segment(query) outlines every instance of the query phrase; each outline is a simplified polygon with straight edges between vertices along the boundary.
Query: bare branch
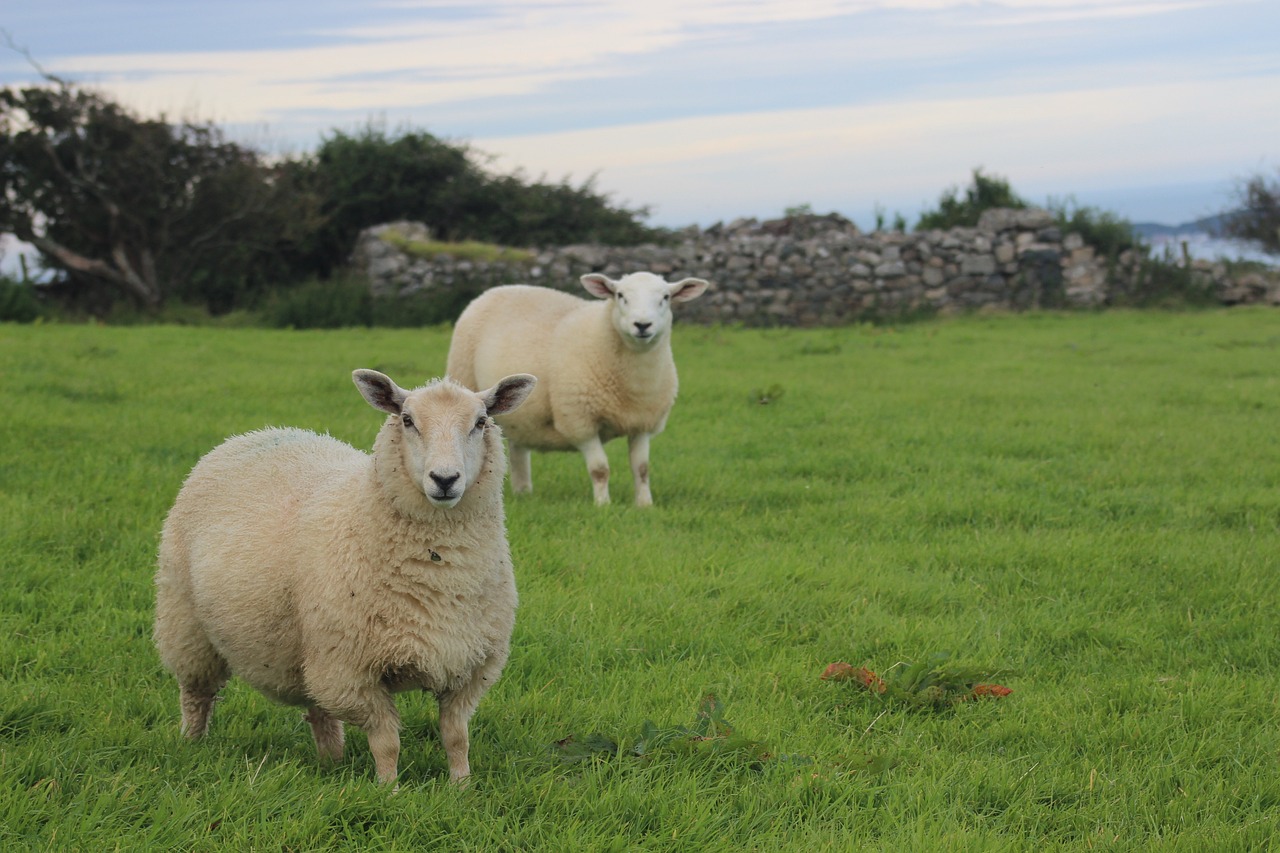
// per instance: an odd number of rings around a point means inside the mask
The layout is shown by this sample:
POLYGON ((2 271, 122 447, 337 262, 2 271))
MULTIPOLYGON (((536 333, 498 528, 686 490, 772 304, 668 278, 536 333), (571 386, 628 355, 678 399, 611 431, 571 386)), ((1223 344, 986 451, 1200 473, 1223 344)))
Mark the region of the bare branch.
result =
POLYGON ((32 56, 28 48, 18 45, 6 28, 0 28, 0 35, 9 49, 24 57, 42 79, 55 83, 61 86, 69 86, 68 81, 49 72, 32 56))

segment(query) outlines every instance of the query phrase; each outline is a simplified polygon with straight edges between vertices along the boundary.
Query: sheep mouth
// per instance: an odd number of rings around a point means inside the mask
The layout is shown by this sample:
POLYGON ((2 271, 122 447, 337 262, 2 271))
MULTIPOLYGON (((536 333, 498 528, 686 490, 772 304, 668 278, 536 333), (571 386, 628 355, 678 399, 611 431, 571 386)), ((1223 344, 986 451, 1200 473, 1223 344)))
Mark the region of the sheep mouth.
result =
POLYGON ((462 495, 451 491, 445 491, 436 493, 425 493, 428 500, 434 505, 441 508, 451 508, 457 504, 460 500, 462 495))

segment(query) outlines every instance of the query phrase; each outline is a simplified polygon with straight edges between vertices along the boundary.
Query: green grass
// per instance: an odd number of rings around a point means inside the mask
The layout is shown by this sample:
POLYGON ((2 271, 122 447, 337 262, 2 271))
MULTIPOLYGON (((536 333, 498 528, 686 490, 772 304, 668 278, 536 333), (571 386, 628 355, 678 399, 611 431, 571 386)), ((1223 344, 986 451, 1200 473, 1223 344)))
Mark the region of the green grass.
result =
POLYGON ((814 331, 678 328, 682 391, 666 433, 653 442, 654 509, 633 509, 623 443, 612 443, 614 506, 598 510, 576 453, 534 457, 535 494, 508 501, 509 531, 522 598, 509 667, 473 718, 472 785, 450 786, 429 697, 400 696, 406 728, 399 794, 377 787, 363 735, 351 730, 346 764, 320 765, 301 717, 232 682, 203 743, 179 737, 176 686, 159 665, 150 642, 154 545, 165 512, 194 461, 227 435, 270 424, 306 426, 368 448, 380 422, 347 379, 353 367, 375 367, 410 385, 443 370, 447 329, 301 332, 167 327, 0 326, 0 848, 43 850, 731 850, 1258 850, 1280 834, 1280 317, 1272 308, 1188 313, 1035 314, 814 331), (999 670, 1012 695, 936 711, 911 708, 818 676, 832 660, 881 671, 946 651, 957 666, 999 670), (740 736, 768 750, 665 749, 565 761, 555 742, 599 733, 622 745, 644 732, 692 725, 705 694, 715 695, 740 736))

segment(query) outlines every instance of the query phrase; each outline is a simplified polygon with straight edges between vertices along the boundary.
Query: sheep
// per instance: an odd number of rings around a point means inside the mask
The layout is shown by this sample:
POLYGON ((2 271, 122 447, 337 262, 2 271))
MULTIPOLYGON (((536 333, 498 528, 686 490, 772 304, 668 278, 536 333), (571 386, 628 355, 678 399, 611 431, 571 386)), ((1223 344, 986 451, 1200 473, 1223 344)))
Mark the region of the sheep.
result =
POLYGON ((233 673, 276 702, 303 707, 320 757, 342 760, 345 721, 366 731, 379 782, 392 783, 398 773, 399 717, 392 694, 409 689, 430 690, 440 703, 439 729, 453 781, 469 776, 469 719, 483 695, 497 679, 508 657, 517 598, 501 496, 505 466, 499 429, 491 418, 513 411, 526 399, 537 381, 530 375, 507 376, 478 394, 444 378, 408 392, 377 370, 355 370, 352 378, 368 404, 388 414, 369 455, 329 436, 293 428, 268 428, 233 437, 204 456, 186 479, 163 526, 158 556, 154 639, 163 664, 178 680, 183 734, 194 740, 205 735, 216 696, 233 673))
POLYGON ((672 302, 696 299, 709 287, 707 280, 686 278, 672 284, 650 272, 635 272, 615 281, 601 274, 582 275, 581 285, 601 302, 586 300, 545 287, 510 285, 492 288, 473 300, 456 321, 445 373, 469 388, 481 388, 506 371, 518 370, 538 376, 539 385, 519 412, 499 418, 509 442, 512 489, 516 492, 532 492, 531 450, 579 450, 584 456, 597 505, 609 504, 609 465, 603 444, 615 437, 627 435, 636 506, 651 506, 649 440, 663 430, 677 394, 677 373, 671 350, 672 302))

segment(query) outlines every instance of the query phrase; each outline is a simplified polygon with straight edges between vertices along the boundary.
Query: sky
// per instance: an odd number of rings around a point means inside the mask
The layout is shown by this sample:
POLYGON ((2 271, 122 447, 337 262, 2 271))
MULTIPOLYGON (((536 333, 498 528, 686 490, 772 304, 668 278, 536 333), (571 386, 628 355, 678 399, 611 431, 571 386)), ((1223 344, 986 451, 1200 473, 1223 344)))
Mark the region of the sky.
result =
POLYGON ((796 206, 843 214, 868 229, 878 212, 912 222, 948 189, 968 186, 973 168, 1006 178, 1020 195, 1036 204, 1070 202, 1107 209, 1135 222, 1177 224, 1229 209, 1244 177, 1280 170, 1280 4, 1274 0, 512 0, 201 0, 6 0, 1 7, 0 85, 21 85, 39 79, 23 50, 48 72, 97 88, 141 113, 216 122, 234 139, 271 153, 299 154, 315 148, 326 134, 375 124, 421 131, 475 148, 499 171, 577 184, 590 180, 616 203, 650 209, 649 224, 675 227, 752 217, 771 219, 796 206))

